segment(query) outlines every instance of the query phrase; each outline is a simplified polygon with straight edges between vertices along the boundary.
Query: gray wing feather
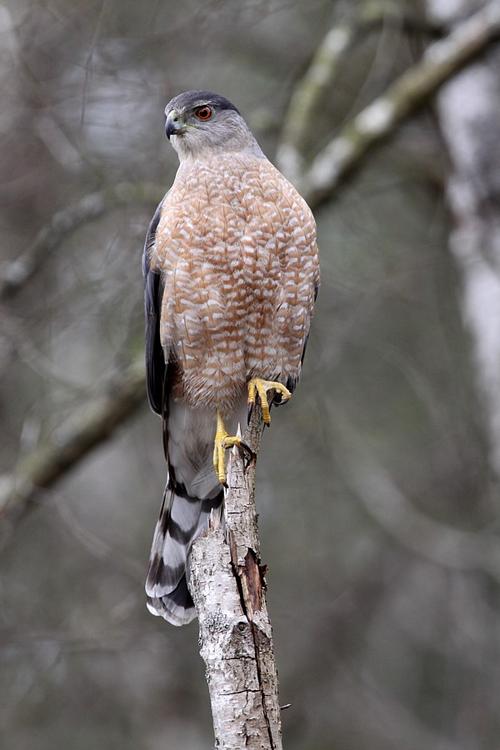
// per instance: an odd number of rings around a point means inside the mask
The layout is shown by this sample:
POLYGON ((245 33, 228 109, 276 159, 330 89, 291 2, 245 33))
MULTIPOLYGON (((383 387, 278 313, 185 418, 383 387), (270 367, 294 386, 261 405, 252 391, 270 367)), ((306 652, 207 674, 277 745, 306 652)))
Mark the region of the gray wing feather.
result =
POLYGON ((155 242, 157 229, 161 215, 162 201, 158 206, 149 225, 145 240, 142 258, 142 267, 144 282, 145 332, 146 377, 148 398, 151 407, 154 412, 161 415, 166 383, 167 365, 160 339, 160 319, 163 290, 163 284, 160 271, 151 269, 150 258, 151 252, 155 242))

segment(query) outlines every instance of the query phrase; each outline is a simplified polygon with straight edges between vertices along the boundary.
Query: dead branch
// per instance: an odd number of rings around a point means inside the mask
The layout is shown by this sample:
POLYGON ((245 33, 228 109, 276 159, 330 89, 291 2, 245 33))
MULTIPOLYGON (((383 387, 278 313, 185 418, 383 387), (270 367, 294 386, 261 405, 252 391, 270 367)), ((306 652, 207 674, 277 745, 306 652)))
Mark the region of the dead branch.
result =
MULTIPOLYGON (((228 488, 225 499, 222 518, 214 519, 208 532, 196 541, 190 553, 190 588, 198 613, 200 633, 200 652, 205 662, 212 709, 216 747, 222 750, 282 750, 281 723, 278 695, 278 680, 274 657, 271 625, 266 607, 264 573, 260 560, 260 549, 255 502, 255 458, 250 461, 234 448, 228 464, 228 488)), ((263 427, 260 410, 255 409, 243 440, 257 454, 263 427)))

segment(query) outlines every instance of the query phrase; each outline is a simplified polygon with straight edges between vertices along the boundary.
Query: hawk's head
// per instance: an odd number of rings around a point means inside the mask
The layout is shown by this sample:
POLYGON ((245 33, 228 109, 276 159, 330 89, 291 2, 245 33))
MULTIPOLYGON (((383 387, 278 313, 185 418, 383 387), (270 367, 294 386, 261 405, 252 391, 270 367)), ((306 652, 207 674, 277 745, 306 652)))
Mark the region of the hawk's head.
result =
POLYGON ((166 123, 166 134, 181 159, 187 156, 200 157, 211 151, 233 151, 250 150, 260 154, 260 149, 244 120, 235 106, 225 97, 209 91, 187 91, 173 98, 165 107, 166 123))

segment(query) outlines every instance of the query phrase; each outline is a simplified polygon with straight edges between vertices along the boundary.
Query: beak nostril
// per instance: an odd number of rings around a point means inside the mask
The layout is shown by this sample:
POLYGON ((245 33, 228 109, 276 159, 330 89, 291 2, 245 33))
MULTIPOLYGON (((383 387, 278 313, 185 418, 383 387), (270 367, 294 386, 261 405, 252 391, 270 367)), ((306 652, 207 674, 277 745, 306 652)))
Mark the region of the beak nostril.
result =
POLYGON ((169 140, 172 135, 177 135, 184 131, 184 124, 182 119, 178 113, 174 112, 170 112, 167 116, 165 125, 165 129, 166 135, 169 140))

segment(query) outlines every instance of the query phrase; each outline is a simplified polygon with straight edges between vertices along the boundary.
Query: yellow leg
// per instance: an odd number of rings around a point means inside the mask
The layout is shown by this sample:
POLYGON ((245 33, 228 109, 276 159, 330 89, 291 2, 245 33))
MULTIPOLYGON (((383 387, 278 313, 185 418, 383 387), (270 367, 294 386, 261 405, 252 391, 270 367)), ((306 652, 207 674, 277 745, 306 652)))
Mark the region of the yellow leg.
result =
POLYGON ((251 409, 255 404, 257 395, 259 396, 262 412, 262 416, 265 424, 269 425, 271 421, 269 404, 267 394, 268 390, 273 390, 281 394, 281 398, 282 402, 287 401, 292 395, 288 389, 283 384, 276 381, 269 381, 259 378, 252 378, 248 383, 248 404, 251 409))
POLYGON ((219 410, 217 410, 217 425, 214 445, 213 460, 214 468, 220 483, 225 485, 226 481, 226 470, 225 451, 229 448, 235 445, 242 445, 241 437, 233 436, 229 436, 225 428, 223 420, 219 410))

